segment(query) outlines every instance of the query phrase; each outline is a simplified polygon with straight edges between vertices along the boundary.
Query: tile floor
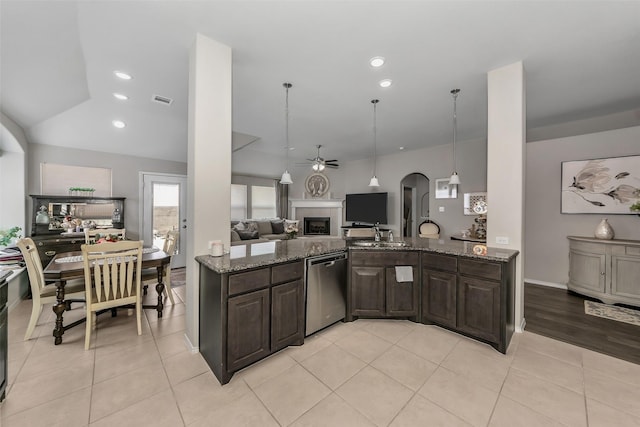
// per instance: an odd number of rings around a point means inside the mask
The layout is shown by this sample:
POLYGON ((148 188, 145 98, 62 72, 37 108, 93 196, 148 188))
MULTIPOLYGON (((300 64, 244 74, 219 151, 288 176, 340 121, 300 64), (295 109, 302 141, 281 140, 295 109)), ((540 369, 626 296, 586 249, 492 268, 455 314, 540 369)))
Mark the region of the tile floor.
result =
MULTIPOLYGON (((63 345, 55 347, 51 336, 53 313, 45 307, 33 340, 22 341, 31 307, 30 301, 24 301, 9 315, 9 386, 6 401, 0 405, 2 427, 43 426, 289 426, 640 426, 640 366, 527 332, 515 335, 506 357, 487 346, 439 328, 402 321, 364 320, 336 325, 306 340, 304 346, 288 348, 236 374, 229 384, 221 387, 199 354, 189 354, 184 344, 184 287, 178 287, 176 306, 167 305, 164 318, 158 321, 154 312, 147 309, 142 336, 135 335, 135 320, 122 311, 117 318, 101 315, 89 352, 83 350, 84 328, 80 326, 66 332, 63 345)), ((65 319, 84 316, 80 304, 65 319)))

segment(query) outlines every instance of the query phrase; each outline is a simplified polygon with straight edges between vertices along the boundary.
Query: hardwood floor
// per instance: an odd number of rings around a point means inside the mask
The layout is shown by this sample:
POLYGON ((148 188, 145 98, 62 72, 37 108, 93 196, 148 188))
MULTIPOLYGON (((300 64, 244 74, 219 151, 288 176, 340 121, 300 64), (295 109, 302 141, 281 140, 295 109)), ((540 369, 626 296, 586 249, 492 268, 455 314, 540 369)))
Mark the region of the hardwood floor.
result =
POLYGON ((584 312, 584 299, 593 300, 566 290, 530 284, 525 284, 524 308, 526 323, 525 330, 596 351, 635 363, 640 365, 640 326, 625 323, 589 315, 584 312))

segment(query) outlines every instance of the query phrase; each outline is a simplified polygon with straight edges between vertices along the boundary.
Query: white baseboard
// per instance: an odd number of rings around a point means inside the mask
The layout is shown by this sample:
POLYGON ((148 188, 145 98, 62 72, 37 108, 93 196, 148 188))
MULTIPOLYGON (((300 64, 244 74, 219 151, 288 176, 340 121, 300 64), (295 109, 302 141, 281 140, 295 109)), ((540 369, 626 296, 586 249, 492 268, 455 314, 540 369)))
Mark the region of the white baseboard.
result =
POLYGON ((562 284, 551 282, 542 281, 538 280, 530 279, 525 278, 524 281, 525 283, 529 283, 544 286, 561 289, 567 290, 568 288, 566 284, 562 284))
POLYGON ((515 331, 516 333, 520 333, 524 332, 526 324, 526 319, 524 318, 522 318, 522 320, 520 324, 515 327, 515 331))
POLYGON ((189 338, 185 332, 184 337, 183 335, 184 343, 190 353, 194 354, 199 352, 199 347, 192 344, 189 338))

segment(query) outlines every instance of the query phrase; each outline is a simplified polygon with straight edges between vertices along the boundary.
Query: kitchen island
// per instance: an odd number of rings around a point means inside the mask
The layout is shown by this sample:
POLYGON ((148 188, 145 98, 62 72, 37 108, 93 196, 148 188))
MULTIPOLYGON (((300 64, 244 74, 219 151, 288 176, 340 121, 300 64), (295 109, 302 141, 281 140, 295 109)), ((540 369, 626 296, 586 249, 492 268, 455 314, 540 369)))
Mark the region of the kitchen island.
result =
POLYGON ((195 257, 200 266, 200 351, 219 381, 225 385, 235 372, 289 345, 302 345, 304 340, 305 306, 304 259, 314 256, 349 251, 349 257, 346 322, 358 317, 401 317, 429 324, 437 324, 488 343, 504 354, 514 330, 514 284, 516 251, 495 249, 467 242, 421 239, 408 239, 404 245, 390 246, 358 246, 344 240, 332 238, 306 238, 233 246, 228 254, 218 257, 206 255, 195 257), (396 280, 396 267, 410 267, 413 277, 396 280))

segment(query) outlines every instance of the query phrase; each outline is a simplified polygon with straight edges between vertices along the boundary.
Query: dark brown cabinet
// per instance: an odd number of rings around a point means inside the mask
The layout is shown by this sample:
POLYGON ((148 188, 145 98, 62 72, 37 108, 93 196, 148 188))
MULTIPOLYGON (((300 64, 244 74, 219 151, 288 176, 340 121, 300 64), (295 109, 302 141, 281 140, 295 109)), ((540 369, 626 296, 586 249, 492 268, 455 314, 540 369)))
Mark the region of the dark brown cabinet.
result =
POLYGON ((302 260, 235 273, 218 274, 201 264, 200 271, 200 351, 221 384, 226 384, 235 372, 289 345, 301 345, 304 341, 304 284, 303 280, 304 266, 302 260))
POLYGON ((359 316, 368 317, 408 317, 416 319, 419 312, 419 253, 411 251, 396 251, 352 250, 349 257, 350 273, 348 289, 347 310, 346 320, 350 321, 359 316), (413 271, 413 281, 407 282, 398 282, 396 275, 396 266, 410 266, 413 271))
POLYGON ((505 353, 514 330, 514 317, 513 313, 515 265, 514 261, 504 262, 476 259, 447 255, 424 253, 422 257, 422 305, 421 318, 423 323, 434 323, 486 342, 501 352, 505 353))

